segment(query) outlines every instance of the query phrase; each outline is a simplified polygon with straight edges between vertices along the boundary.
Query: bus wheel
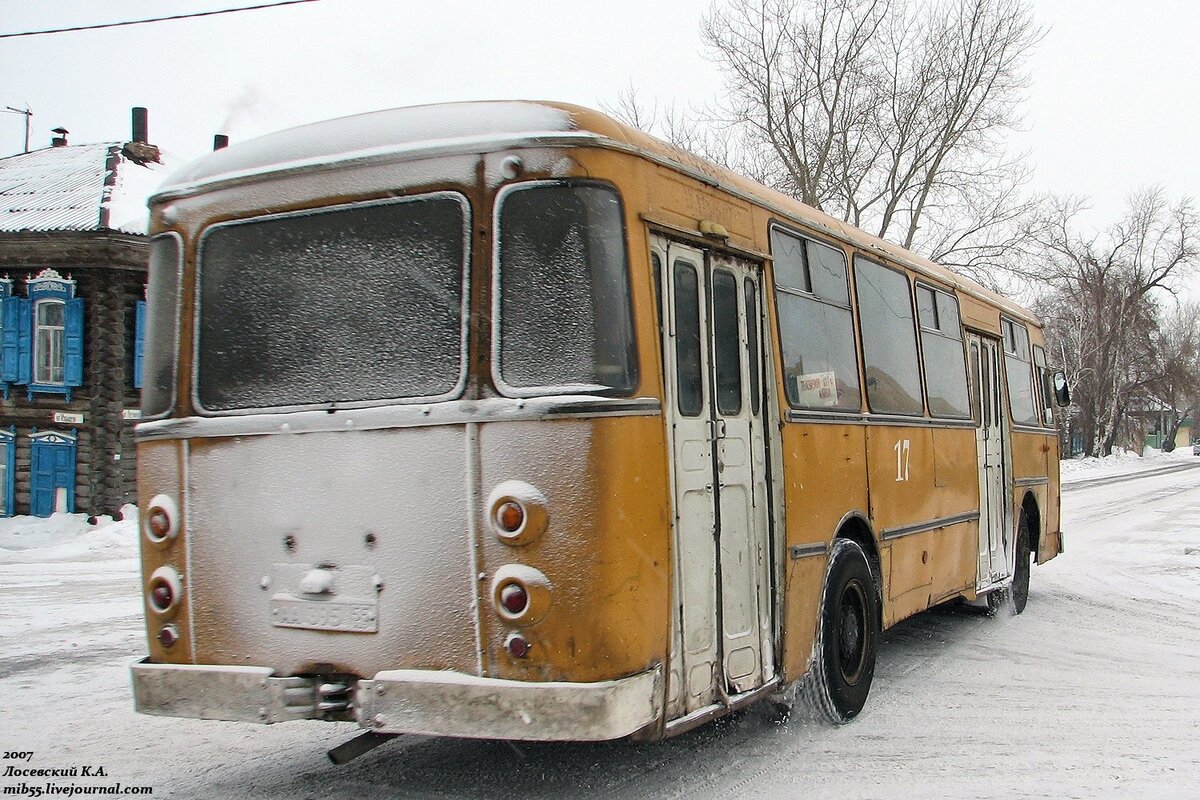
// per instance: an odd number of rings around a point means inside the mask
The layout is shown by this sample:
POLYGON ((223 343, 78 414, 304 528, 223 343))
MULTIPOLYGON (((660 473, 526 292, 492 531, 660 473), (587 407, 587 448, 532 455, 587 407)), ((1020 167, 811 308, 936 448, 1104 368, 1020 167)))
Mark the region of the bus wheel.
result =
POLYGON ((1017 538, 1015 550, 1015 560, 1013 580, 1010 594, 1013 614, 1019 614, 1024 611, 1028 600, 1030 577, 1030 563, 1032 554, 1030 550, 1028 524, 1026 514, 1022 511, 1019 518, 1017 538))
POLYGON ((1027 605, 1030 577, 1030 561, 1031 557, 1027 519, 1023 511, 1019 517, 1017 537, 1014 556, 1015 560, 1012 582, 1010 586, 992 591, 987 595, 988 615, 993 616, 1003 609, 1007 609, 1009 614, 1014 615, 1022 613, 1027 605))
POLYGON ((855 541, 836 538, 830 558, 824 589, 812 664, 801 685, 799 694, 817 719, 833 724, 844 724, 859 713, 866 701, 874 671, 879 628, 877 594, 866 555, 855 541))

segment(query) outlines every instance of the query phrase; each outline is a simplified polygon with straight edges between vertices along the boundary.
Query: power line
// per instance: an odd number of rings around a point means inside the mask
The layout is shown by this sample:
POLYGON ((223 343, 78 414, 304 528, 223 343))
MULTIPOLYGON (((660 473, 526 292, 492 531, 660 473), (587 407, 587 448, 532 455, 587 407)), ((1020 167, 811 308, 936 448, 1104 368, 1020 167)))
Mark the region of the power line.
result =
POLYGON ((162 17, 56 29, 0 34, 0 39, 74 32, 136 25, 209 16, 277 7, 303 3, 315 2, 318 0, 278 0, 277 2, 265 3, 256 5, 162 17))

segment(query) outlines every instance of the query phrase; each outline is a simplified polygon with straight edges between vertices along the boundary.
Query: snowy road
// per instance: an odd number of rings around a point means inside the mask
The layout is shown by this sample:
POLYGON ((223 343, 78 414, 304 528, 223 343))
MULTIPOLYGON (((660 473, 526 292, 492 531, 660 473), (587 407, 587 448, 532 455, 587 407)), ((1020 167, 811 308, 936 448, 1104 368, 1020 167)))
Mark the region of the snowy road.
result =
POLYGON ((0 696, 5 697, 0 746, 35 753, 29 763, 0 763, 0 787, 43 786, 47 779, 4 776, 5 768, 105 767, 106 777, 55 778, 54 784, 153 786, 153 796, 194 798, 575 797, 914 797, 1196 797, 1200 790, 1200 467, 1096 485, 1081 481, 1063 495, 1067 553, 1034 571, 1028 610, 1018 618, 989 618, 964 610, 934 610, 886 632, 871 698, 859 720, 837 730, 798 720, 778 725, 760 708, 660 744, 538 745, 427 739, 397 739, 341 769, 327 764, 325 750, 358 732, 350 724, 294 723, 269 727, 136 716, 131 709, 127 665, 143 649, 134 560, 108 558, 0 564, 0 696))

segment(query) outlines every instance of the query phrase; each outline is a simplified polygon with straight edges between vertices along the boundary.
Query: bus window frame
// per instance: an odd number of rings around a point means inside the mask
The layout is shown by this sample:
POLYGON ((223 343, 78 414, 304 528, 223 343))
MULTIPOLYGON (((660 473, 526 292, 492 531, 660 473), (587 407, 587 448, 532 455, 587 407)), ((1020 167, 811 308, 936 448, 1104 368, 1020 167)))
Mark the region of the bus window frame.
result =
POLYGON ((974 413, 970 407, 972 400, 969 359, 966 343, 966 332, 962 317, 962 307, 956 294, 951 290, 940 287, 919 277, 914 277, 913 297, 915 309, 915 320, 917 328, 918 350, 926 415, 930 419, 962 422, 973 419, 974 413), (935 319, 940 322, 940 313, 937 309, 937 294, 948 296, 955 305, 955 311, 958 318, 958 340, 963 353, 964 378, 967 390, 968 413, 960 416, 941 415, 933 413, 928 394, 927 363, 922 333, 927 331, 948 340, 954 340, 944 333, 941 327, 929 328, 920 321, 920 306, 916 295, 922 288, 933 292, 935 319))
POLYGON ((1038 406, 1039 400, 1039 391, 1035 377, 1033 355, 1033 344, 1027 324, 1001 312, 1000 317, 1001 339, 1001 360, 1003 364, 1003 382, 1009 423, 1016 428, 1035 429, 1040 430, 1046 427, 1041 418, 1042 414, 1038 406), (1034 420, 1016 420, 1009 374, 1009 361, 1011 357, 1025 364, 1034 420), (1022 359, 1017 340, 1016 331, 1018 327, 1024 332, 1025 355, 1027 359, 1022 359), (1010 331, 1011 331, 1014 350, 1008 349, 1010 331))
MULTIPOLYGON (((173 310, 174 324, 174 342, 169 354, 172 370, 169 392, 169 398, 164 411, 154 414, 145 414, 140 398, 138 407, 144 411, 139 421, 148 421, 171 418, 178 411, 179 397, 178 385, 181 373, 180 368, 180 357, 183 353, 180 339, 182 332, 182 308, 185 295, 183 280, 185 255, 183 237, 178 231, 166 231, 150 237, 151 248, 157 240, 170 238, 175 240, 177 257, 175 263, 175 306, 173 310)), ((143 387, 138 394, 144 393, 148 377, 143 373, 143 387)), ((147 294, 151 276, 147 272, 147 294)), ((195 366, 195 356, 193 352, 193 369, 195 366)), ((149 361, 143 357, 143 366, 149 361)), ((149 319, 147 310, 147 333, 149 319)), ((199 346, 194 339, 193 346, 199 346)), ((198 316, 193 309, 194 316, 198 316)))
POLYGON ((930 416, 925 398, 926 394, 923 355, 921 348, 919 329, 920 325, 913 278, 906 269, 891 266, 876 258, 860 253, 855 253, 851 263, 854 273, 854 296, 852 300, 858 327, 857 334, 860 344, 859 354, 862 386, 861 390, 869 412, 873 415, 901 420, 929 420, 930 416), (916 370, 919 386, 920 411, 912 413, 893 411, 876 411, 872 406, 866 380, 866 371, 868 367, 865 355, 865 337, 862 330, 863 319, 858 288, 857 264, 860 260, 878 267, 898 274, 903 277, 908 289, 909 308, 912 315, 912 330, 916 362, 916 370))
POLYGON ((503 397, 517 399, 569 395, 596 395, 608 398, 626 398, 639 396, 645 371, 642 364, 636 312, 633 301, 634 283, 625 200, 618 186, 606 180, 565 178, 561 179, 541 179, 509 183, 499 189, 493 197, 491 207, 492 241, 490 249, 490 297, 488 306, 492 315, 489 324, 489 372, 494 389, 503 397), (576 384, 517 387, 505 382, 500 371, 501 326, 500 293, 500 246, 501 238, 500 215, 504 199, 511 194, 536 188, 542 186, 576 187, 593 186, 610 190, 617 200, 620 224, 626 284, 626 300, 631 336, 629 346, 633 371, 632 385, 628 391, 616 390, 612 387, 603 387, 587 390, 586 385, 576 384))
MULTIPOLYGON (((779 284, 775 268, 775 255, 772 248, 768 304, 774 305, 775 339, 778 344, 771 349, 777 351, 779 360, 779 375, 784 384, 783 400, 790 412, 807 415, 825 415, 840 418, 850 415, 859 416, 864 412, 865 394, 862 353, 861 333, 858 327, 855 288, 851 274, 853 251, 848 251, 843 243, 836 241, 827 241, 791 225, 780 219, 772 219, 767 228, 767 245, 771 248, 771 234, 776 229, 803 242, 810 241, 818 245, 828 247, 838 252, 843 260, 847 303, 843 304, 814 292, 779 284), (780 292, 793 296, 812 300, 849 313, 852 350, 854 356, 858 394, 857 408, 825 408, 805 406, 792 402, 786 387, 787 373, 783 343, 782 316, 779 309, 778 296, 780 292)), ((807 278, 811 288, 811 277, 807 278)))
POLYGON ((207 226, 197 238, 196 259, 192 292, 192 338, 190 380, 190 399, 196 412, 202 416, 213 417, 243 416, 267 413, 290 413, 299 411, 370 408, 400 405, 415 405, 454 400, 462 397, 468 381, 468 373, 471 283, 471 266, 474 252, 472 234, 474 223, 473 209, 469 198, 461 191, 447 189, 413 195, 351 202, 226 220, 207 226), (214 231, 236 226, 331 213, 362 208, 417 202, 433 198, 446 198, 458 201, 463 210, 463 227, 460 305, 459 365, 457 380, 451 389, 439 395, 384 398, 356 401, 345 401, 245 407, 233 409, 208 409, 200 402, 199 379, 201 339, 200 328, 203 312, 202 304, 204 253, 207 240, 214 231))

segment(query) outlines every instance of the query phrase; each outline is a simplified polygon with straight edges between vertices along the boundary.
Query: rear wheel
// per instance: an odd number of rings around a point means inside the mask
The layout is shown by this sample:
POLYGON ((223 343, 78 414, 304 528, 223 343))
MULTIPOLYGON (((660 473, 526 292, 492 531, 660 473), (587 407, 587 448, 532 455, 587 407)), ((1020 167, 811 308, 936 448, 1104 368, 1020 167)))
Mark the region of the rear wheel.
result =
POLYGON ((1015 562, 1012 586, 1010 591, 1013 614, 1021 614, 1027 605, 1030 579, 1030 563, 1032 554, 1030 550, 1028 524, 1024 511, 1022 511, 1019 518, 1017 538, 1015 550, 1015 562))
POLYGON ((812 665, 800 686, 799 695, 818 719, 834 724, 844 724, 857 715, 865 704, 873 676, 879 631, 879 613, 876 590, 866 555, 856 542, 846 539, 836 539, 831 553, 824 589, 812 665))

